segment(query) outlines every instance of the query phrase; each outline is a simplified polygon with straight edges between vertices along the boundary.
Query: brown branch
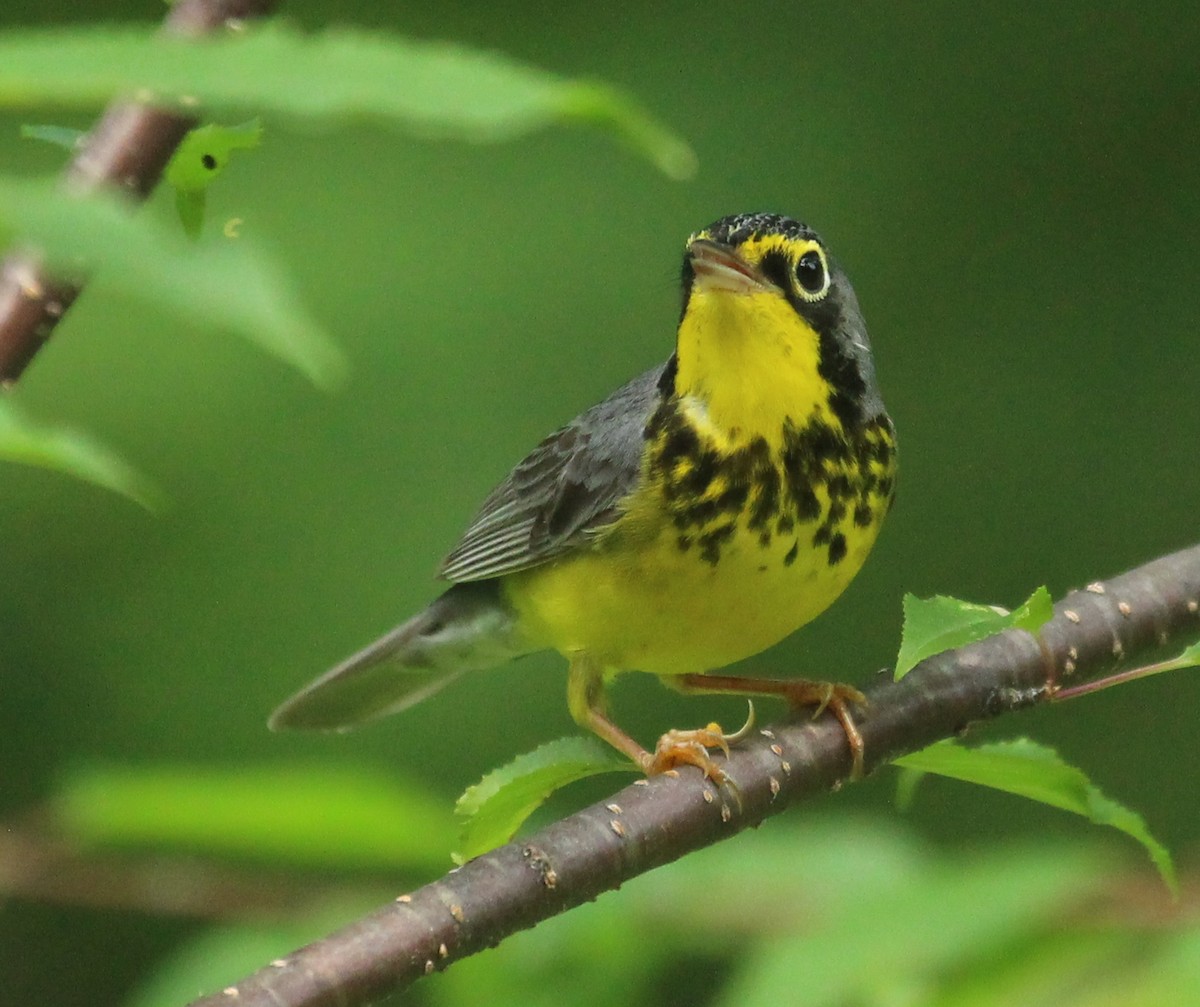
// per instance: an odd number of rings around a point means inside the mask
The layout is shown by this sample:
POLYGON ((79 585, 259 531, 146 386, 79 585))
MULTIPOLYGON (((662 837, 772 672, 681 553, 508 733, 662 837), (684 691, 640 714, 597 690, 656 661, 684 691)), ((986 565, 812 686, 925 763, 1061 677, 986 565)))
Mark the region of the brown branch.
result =
MULTIPOLYGON (((142 201, 153 190, 172 154, 195 121, 192 117, 127 100, 113 102, 87 136, 65 171, 64 184, 68 192, 85 193, 114 187, 142 201)), ((60 280, 46 273, 36 249, 16 249, 0 265, 0 389, 12 386, 35 356, 80 291, 80 284, 60 280)), ((184 37, 207 34, 233 22, 264 16, 274 8, 275 0, 179 0, 171 8, 163 24, 163 32, 184 37)))
MULTIPOLYGON (((369 1002, 622 884, 630 878, 757 824, 797 800, 839 788, 847 779, 851 762, 842 727, 832 718, 777 725, 736 749, 727 766, 743 797, 741 809, 733 807, 692 769, 636 782, 610 799, 555 823, 530 839, 509 843, 222 991, 194 1002, 193 1007, 239 1004, 245 1007, 348 1007, 369 1002)), ((1166 647, 1182 648, 1200 635, 1200 545, 1066 596, 1038 638, 1016 630, 925 660, 899 683, 883 682, 869 690, 870 706, 861 723, 868 770, 966 729, 968 725, 1048 700, 1063 681, 1098 677, 1124 662, 1145 662, 1166 647)))
POLYGON ((297 918, 337 901, 366 900, 388 890, 377 878, 373 883, 330 882, 319 878, 234 867, 189 856, 123 854, 87 849, 57 835, 55 830, 2 823, 0 827, 0 900, 19 898, 38 902, 223 922, 242 921, 270 923, 297 918))

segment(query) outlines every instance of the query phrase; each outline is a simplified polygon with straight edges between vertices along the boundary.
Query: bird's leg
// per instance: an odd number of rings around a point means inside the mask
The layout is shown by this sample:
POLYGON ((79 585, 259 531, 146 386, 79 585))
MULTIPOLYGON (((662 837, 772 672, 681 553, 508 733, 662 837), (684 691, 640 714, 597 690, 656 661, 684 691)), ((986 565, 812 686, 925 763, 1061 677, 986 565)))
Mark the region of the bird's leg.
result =
POLYGON ((654 753, 650 753, 608 718, 605 708, 603 669, 586 654, 577 654, 571 659, 568 680, 568 707, 575 721, 626 755, 648 775, 663 773, 679 765, 695 765, 718 784, 732 783, 708 752, 708 748, 720 748, 728 758, 730 744, 740 741, 749 733, 754 721, 753 705, 746 725, 734 735, 726 735, 715 722, 698 730, 669 730, 658 741, 654 753))
POLYGON ((653 757, 631 737, 608 718, 605 707, 603 669, 585 653, 578 653, 570 659, 568 678, 568 708, 576 723, 590 731, 627 756, 645 772, 649 773, 653 757))
POLYGON ((687 674, 666 680, 681 691, 730 694, 774 695, 784 698, 794 710, 814 706, 813 719, 827 709, 837 717, 846 735, 852 756, 851 779, 860 779, 863 774, 864 742, 850 712, 851 704, 862 706, 868 702, 859 690, 846 684, 798 679, 762 679, 720 675, 687 674))

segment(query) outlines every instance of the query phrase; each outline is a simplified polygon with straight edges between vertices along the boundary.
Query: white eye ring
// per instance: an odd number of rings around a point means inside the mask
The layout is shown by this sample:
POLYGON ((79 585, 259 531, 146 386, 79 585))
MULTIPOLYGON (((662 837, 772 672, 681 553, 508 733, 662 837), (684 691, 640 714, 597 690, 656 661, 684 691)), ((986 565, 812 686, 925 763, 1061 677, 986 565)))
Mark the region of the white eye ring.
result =
POLYGON ((813 246, 801 255, 793 269, 796 291, 804 299, 810 301, 818 301, 827 294, 831 282, 828 263, 823 250, 818 246, 813 246))

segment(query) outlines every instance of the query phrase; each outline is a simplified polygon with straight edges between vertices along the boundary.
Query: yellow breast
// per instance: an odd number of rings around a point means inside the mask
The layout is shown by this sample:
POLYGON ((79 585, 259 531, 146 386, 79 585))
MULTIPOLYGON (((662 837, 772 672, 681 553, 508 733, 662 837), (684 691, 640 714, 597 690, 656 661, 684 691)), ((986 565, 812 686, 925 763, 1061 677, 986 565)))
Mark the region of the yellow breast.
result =
POLYGON ((625 504, 623 517, 595 539, 592 548, 508 577, 505 590, 531 640, 569 655, 584 651, 608 668, 676 675, 714 669, 761 651, 814 618, 836 599, 861 567, 876 538, 893 493, 894 445, 890 423, 884 418, 852 438, 821 420, 779 429, 775 444, 756 436, 735 449, 706 429, 698 403, 661 408, 650 425, 643 485, 625 504))

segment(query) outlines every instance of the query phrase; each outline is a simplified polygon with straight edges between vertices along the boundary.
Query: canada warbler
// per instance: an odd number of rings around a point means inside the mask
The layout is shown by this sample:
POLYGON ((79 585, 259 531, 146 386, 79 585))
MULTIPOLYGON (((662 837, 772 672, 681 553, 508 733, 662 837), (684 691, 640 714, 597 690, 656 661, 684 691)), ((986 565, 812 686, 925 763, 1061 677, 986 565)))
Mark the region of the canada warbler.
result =
POLYGON ((412 706, 458 675, 551 647, 569 660, 568 702, 572 717, 652 773, 688 762, 723 780, 707 750, 735 740, 714 724, 696 731, 668 731, 650 754, 606 716, 604 694, 606 679, 626 669, 652 673, 683 690, 781 695, 796 705, 828 706, 843 723, 860 773, 863 744, 847 707, 864 697, 850 686, 793 679, 766 680, 705 673, 765 649, 813 619, 838 597, 863 564, 893 500, 896 457, 894 430, 878 391, 866 329, 851 285, 813 230, 785 216, 761 213, 725 217, 687 239, 682 272, 683 307, 673 355, 542 441, 489 496, 439 570, 453 585, 423 611, 306 687, 273 713, 272 728, 342 729, 412 706))

